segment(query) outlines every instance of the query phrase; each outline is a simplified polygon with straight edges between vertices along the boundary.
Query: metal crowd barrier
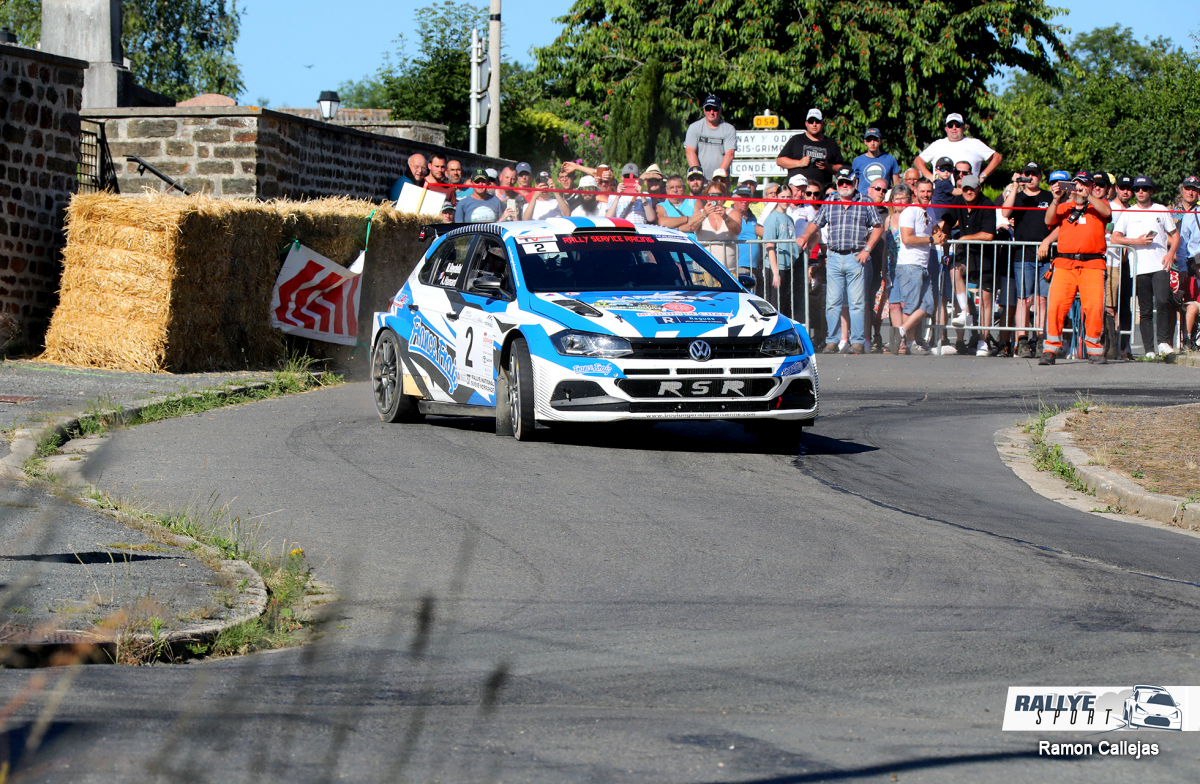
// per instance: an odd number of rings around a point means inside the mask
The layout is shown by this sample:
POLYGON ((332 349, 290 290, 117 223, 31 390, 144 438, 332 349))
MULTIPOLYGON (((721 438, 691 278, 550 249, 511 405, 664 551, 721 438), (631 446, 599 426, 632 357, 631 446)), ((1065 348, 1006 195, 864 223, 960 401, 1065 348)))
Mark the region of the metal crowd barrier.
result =
MULTIPOLYGON (((1040 277, 1053 259, 1054 247, 1044 262, 1036 262, 1031 268, 1025 261, 1027 253, 1035 258, 1038 242, 949 240, 945 252, 938 248, 938 263, 929 265, 935 296, 935 311, 925 323, 924 334, 934 355, 942 356, 942 346, 954 346, 961 334, 970 355, 975 353, 974 337, 982 331, 981 316, 988 315, 987 331, 1016 349, 1016 333, 1021 332, 1032 342, 1045 336, 1045 303, 1040 301, 1049 287, 1040 277), (969 261, 958 285, 965 286, 972 318, 972 326, 956 326, 957 305, 955 273, 957 248, 962 248, 962 258, 969 261), (1028 306, 1025 326, 1017 326, 1017 308, 1028 306), (1024 302, 1020 295, 1030 289, 1033 295, 1024 302), (1026 280, 1031 271, 1035 279, 1026 280)), ((823 264, 796 249, 791 275, 783 275, 780 288, 773 287, 764 248, 757 266, 751 270, 756 279, 754 292, 806 328, 818 343, 817 335, 826 333, 823 264), (814 335, 814 318, 819 326, 814 335)), ((1138 314, 1135 288, 1132 284, 1122 246, 1108 246, 1122 259, 1121 266, 1106 266, 1106 305, 1114 308, 1120 350, 1132 349, 1138 314)), ((1077 300, 1062 330, 1065 356, 1083 357, 1083 317, 1077 300)), ((877 314, 891 329, 887 304, 887 254, 875 253, 872 257, 872 265, 882 262, 884 279, 878 307, 866 287, 865 319, 877 314)), ((777 241, 759 239, 724 242, 702 241, 701 246, 760 246, 777 241)), ((840 331, 828 339, 839 343, 840 331)), ((1179 348, 1178 329, 1174 347, 1179 348)))

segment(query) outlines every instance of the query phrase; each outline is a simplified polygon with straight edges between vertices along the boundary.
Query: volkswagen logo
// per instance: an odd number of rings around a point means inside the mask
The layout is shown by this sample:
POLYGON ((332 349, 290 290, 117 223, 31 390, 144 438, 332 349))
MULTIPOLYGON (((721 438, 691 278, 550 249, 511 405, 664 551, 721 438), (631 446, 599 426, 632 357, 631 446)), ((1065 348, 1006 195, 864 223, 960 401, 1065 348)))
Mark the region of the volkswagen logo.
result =
POLYGON ((689 346, 689 354, 692 359, 698 362, 704 362, 710 359, 712 355, 712 350, 710 344, 703 340, 695 340, 689 346))

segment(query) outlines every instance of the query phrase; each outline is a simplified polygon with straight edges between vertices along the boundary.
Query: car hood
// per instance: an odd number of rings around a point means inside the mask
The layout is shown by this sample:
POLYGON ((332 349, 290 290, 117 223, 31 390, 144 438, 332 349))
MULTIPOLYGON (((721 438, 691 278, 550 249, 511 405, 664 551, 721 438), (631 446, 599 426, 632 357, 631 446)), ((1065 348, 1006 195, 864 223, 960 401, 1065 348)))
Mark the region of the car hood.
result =
POLYGON ((626 337, 712 337, 770 335, 785 328, 786 318, 778 315, 764 316, 750 301, 765 302, 760 298, 746 292, 683 292, 679 291, 647 292, 612 291, 608 292, 580 292, 544 293, 531 295, 531 310, 562 323, 570 329, 595 332, 605 332, 626 337))

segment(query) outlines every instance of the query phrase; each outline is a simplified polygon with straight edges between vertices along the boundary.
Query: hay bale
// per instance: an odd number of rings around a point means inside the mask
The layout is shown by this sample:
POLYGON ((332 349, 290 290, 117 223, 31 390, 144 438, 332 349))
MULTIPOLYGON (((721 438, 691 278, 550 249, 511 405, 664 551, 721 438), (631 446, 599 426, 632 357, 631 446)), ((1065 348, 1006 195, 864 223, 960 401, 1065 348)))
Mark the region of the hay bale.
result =
POLYGON ((345 267, 355 260, 366 242, 368 217, 374 212, 363 283, 360 316, 360 341, 369 340, 371 312, 384 309, 425 249, 417 238, 420 226, 430 218, 396 212, 393 206, 345 198, 327 198, 307 202, 220 200, 201 195, 183 198, 160 194, 132 198, 100 193, 74 196, 67 212, 67 237, 59 305, 50 324, 42 360, 131 371, 186 372, 274 366, 284 358, 283 333, 272 327, 269 306, 282 252, 295 239, 345 267))

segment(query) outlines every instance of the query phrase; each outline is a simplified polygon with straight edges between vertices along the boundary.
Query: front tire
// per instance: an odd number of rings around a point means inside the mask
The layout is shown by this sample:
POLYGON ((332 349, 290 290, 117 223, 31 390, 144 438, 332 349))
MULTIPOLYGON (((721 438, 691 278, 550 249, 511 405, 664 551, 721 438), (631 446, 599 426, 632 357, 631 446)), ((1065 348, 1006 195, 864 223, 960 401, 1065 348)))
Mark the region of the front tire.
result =
POLYGON ((508 403, 512 435, 518 440, 525 441, 533 440, 536 426, 535 420, 534 383, 531 358, 526 340, 518 337, 511 346, 507 371, 508 403))
POLYGON ((371 376, 375 402, 380 418, 384 421, 390 423, 419 420, 421 417, 414 397, 403 393, 403 376, 401 368, 399 340, 393 330, 385 328, 380 334, 372 353, 371 376))

